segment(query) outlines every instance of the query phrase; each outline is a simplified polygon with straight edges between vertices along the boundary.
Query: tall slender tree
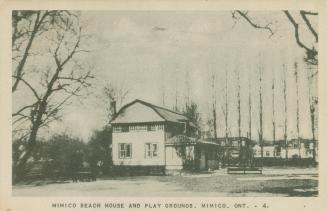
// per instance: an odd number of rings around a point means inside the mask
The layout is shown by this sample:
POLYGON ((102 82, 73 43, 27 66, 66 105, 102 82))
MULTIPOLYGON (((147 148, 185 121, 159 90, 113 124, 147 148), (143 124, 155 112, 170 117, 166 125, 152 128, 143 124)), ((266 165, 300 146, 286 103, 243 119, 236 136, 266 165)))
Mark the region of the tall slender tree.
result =
POLYGON ((311 130, 312 134, 312 155, 314 164, 316 164, 316 153, 317 155, 316 148, 316 137, 317 123, 316 125, 317 117, 317 111, 318 101, 318 97, 314 96, 312 88, 313 84, 317 84, 312 82, 315 80, 316 80, 316 78, 317 72, 313 72, 313 70, 316 68, 312 68, 312 65, 309 65, 308 72, 307 71, 308 78, 309 98, 309 105, 311 130))
POLYGON ((225 106, 223 110, 225 119, 225 137, 227 144, 228 142, 228 129, 229 131, 228 122, 228 110, 229 106, 228 99, 228 73, 226 68, 225 75, 225 106))
POLYGON ((249 128, 248 134, 250 141, 252 138, 252 95, 251 84, 249 80, 249 91, 248 102, 249 106, 248 104, 249 112, 249 120, 248 124, 249 128))
MULTIPOLYGON (((248 95, 249 93, 248 100, 248 107, 249 111, 248 109, 249 114, 247 115, 249 115, 248 120, 248 137, 251 143, 252 141, 252 92, 250 80, 251 77, 249 77, 249 91, 248 95)), ((250 165, 252 165, 253 157, 254 155, 252 149, 250 150, 246 150, 248 151, 248 155, 247 153, 249 159, 250 165)))
POLYGON ((230 152, 229 148, 231 144, 229 140, 229 132, 228 117, 229 113, 228 112, 229 105, 228 98, 228 72, 226 68, 225 73, 225 103, 222 110, 224 115, 225 121, 225 144, 227 148, 226 149, 225 155, 227 159, 227 165, 229 165, 230 159, 230 152))
POLYGON ((239 70, 236 70, 237 84, 237 102, 238 118, 238 135, 240 139, 242 135, 241 120, 241 92, 240 94, 241 90, 240 79, 240 74, 239 70))
POLYGON ((212 88, 212 108, 213 122, 214 138, 217 139, 217 116, 216 107, 217 105, 216 100, 216 93, 215 82, 216 84, 215 74, 213 73, 211 77, 212 79, 211 90, 212 88))
POLYGON ((284 105, 284 137, 285 151, 285 155, 286 161, 288 158, 288 142, 287 138, 288 128, 288 121, 287 114, 288 116, 287 105, 287 69, 284 63, 283 65, 284 74, 283 83, 283 87, 284 105))
POLYGON ((262 95, 262 67, 260 63, 259 72, 260 70, 259 75, 259 142, 261 150, 261 158, 263 158, 263 126, 263 112, 262 95))
POLYGON ((299 92, 298 75, 298 65, 296 61, 294 64, 294 74, 295 78, 296 92, 296 122, 297 140, 299 157, 301 157, 301 146, 300 137, 299 118, 300 114, 299 107, 299 92))
MULTIPOLYGON (((273 134, 273 145, 275 148, 276 136, 276 128, 275 111, 275 73, 273 69, 272 86, 272 122, 273 132, 272 130, 273 134)), ((274 158, 276 155, 276 149, 274 149, 274 158)))

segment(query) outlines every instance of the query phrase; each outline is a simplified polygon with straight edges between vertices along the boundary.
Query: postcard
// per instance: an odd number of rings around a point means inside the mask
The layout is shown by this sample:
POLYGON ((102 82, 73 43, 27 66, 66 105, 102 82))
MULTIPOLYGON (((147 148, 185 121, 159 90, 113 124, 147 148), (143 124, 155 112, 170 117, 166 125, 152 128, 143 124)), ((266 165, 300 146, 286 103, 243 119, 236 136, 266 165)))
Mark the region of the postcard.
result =
POLYGON ((0 211, 38 210, 269 210, 324 210, 326 206, 326 148, 324 127, 326 122, 326 100, 324 92, 326 80, 326 1, 269 2, 251 1, 247 2, 207 1, 138 1, 4 1, 1 5, 1 110, 1 184, 0 211))

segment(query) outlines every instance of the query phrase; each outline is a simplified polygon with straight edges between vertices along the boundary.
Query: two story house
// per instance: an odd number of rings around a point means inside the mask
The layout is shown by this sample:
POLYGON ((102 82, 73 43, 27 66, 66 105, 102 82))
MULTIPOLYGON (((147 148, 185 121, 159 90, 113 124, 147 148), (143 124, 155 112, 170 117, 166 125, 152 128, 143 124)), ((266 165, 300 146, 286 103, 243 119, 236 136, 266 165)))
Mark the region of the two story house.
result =
POLYGON ((112 138, 112 157, 114 166, 131 171, 137 171, 141 170, 146 172, 155 171, 166 173, 171 170, 181 170, 186 168, 203 169, 208 168, 208 159, 214 157, 217 149, 219 145, 215 143, 206 143, 197 138, 197 127, 185 116, 175 111, 148 103, 141 100, 135 100, 130 103, 125 105, 119 110, 111 121, 113 129, 112 138))

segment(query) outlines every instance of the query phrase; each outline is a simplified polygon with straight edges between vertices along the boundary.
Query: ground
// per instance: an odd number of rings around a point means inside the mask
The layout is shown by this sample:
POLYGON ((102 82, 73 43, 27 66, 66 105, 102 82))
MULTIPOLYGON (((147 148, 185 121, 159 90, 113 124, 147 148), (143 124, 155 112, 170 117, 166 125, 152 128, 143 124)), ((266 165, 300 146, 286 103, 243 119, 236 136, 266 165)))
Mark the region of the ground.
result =
POLYGON ((13 196, 111 196, 152 197, 190 197, 213 196, 288 196, 318 196, 318 170, 315 168, 264 168, 262 176, 261 174, 234 175, 226 174, 225 170, 192 174, 185 174, 173 176, 140 176, 126 177, 106 178, 102 177, 93 182, 81 182, 75 183, 68 181, 56 183, 48 181, 38 181, 27 184, 23 183, 13 186, 13 196))

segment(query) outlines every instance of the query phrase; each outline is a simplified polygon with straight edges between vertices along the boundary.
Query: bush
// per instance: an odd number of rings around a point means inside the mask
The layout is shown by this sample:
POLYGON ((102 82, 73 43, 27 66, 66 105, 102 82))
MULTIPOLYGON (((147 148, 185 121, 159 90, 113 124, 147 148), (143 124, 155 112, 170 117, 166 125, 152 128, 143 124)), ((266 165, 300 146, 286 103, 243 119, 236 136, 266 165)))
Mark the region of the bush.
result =
POLYGON ((49 141, 46 145, 43 153, 45 158, 48 162, 45 163, 43 167, 43 173, 46 175, 52 175, 57 174, 57 176, 66 177, 71 177, 75 173, 81 170, 83 161, 86 159, 85 153, 86 151, 86 144, 80 140, 72 137, 66 134, 62 134, 58 135, 54 135, 49 141))
POLYGON ((87 144, 87 159, 91 166, 90 167, 95 170, 99 169, 102 173, 106 174, 110 174, 112 165, 111 148, 110 148, 112 141, 111 129, 110 127, 106 127, 103 129, 94 131, 88 143, 87 144))

